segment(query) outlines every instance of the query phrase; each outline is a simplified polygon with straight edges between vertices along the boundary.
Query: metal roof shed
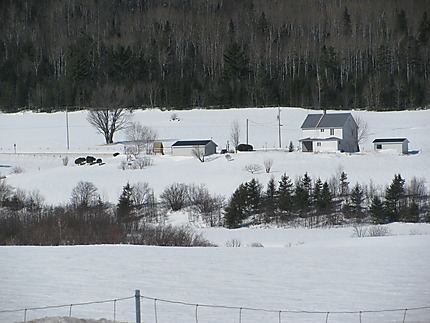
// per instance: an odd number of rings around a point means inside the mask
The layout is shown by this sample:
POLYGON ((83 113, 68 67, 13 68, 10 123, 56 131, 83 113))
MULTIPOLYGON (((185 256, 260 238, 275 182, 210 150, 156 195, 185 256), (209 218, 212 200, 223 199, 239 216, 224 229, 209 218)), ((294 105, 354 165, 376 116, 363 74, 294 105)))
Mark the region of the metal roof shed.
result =
POLYGON ((404 154, 408 153, 409 149, 408 147, 409 141, 407 138, 378 138, 380 139, 375 139, 373 142, 375 151, 386 150, 395 150, 399 152, 400 153, 404 154))
POLYGON ((216 143, 211 140, 182 140, 174 142, 171 147, 172 155, 179 156, 193 156, 193 150, 199 149, 204 156, 210 155, 216 153, 216 147, 217 147, 216 143))

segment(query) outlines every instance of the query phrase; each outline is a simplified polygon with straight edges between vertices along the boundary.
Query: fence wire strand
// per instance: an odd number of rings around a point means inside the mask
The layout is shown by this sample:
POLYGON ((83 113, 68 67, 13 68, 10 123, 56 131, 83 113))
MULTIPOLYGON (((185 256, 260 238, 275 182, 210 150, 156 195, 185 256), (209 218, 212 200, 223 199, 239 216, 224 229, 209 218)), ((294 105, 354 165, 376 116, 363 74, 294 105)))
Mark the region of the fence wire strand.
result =
MULTIPOLYGON (((278 322, 281 323, 281 317, 282 313, 307 314, 325 314, 325 322, 328 323, 329 319, 329 315, 340 314, 355 314, 359 316, 359 322, 362 322, 362 315, 365 313, 401 312, 403 312, 403 323, 407 322, 406 321, 407 312, 421 310, 426 310, 430 309, 430 306, 415 307, 409 308, 381 309, 376 310, 346 311, 318 311, 296 310, 275 310, 264 308, 244 307, 223 305, 207 304, 191 303, 187 302, 156 298, 140 295, 140 299, 148 300, 153 302, 155 323, 158 323, 158 312, 157 303, 160 302, 179 305, 195 307, 195 322, 199 323, 199 313, 198 309, 201 307, 207 308, 222 309, 237 310, 239 315, 239 323, 242 323, 242 311, 255 311, 271 313, 278 313, 278 322)), ((10 309, 0 310, 0 314, 3 313, 24 312, 24 322, 26 322, 28 311, 44 310, 49 309, 63 308, 68 307, 69 309, 69 315, 71 318, 72 312, 72 308, 78 306, 84 306, 107 303, 113 302, 114 322, 116 321, 116 310, 117 302, 126 300, 135 299, 136 295, 128 297, 106 300, 57 305, 24 308, 18 309, 10 309)))

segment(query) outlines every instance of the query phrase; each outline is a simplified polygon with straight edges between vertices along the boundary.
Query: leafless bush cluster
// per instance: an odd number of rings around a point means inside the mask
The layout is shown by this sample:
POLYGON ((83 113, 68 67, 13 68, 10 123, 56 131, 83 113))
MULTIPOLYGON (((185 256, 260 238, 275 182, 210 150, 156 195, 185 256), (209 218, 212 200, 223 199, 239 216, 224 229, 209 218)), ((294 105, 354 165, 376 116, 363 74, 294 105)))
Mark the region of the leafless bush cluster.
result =
POLYGON ((11 171, 11 174, 20 174, 25 172, 25 171, 22 167, 18 166, 14 167, 13 167, 11 171))
POLYGON ((244 167, 244 170, 251 173, 252 174, 254 174, 256 172, 261 171, 263 167, 259 164, 249 164, 244 167))
POLYGON ((210 247, 215 245, 206 240, 202 235, 195 232, 190 228, 186 226, 177 227, 170 225, 145 225, 139 230, 128 236, 129 243, 137 244, 163 246, 199 247, 210 247))
POLYGON ((205 185, 200 185, 179 183, 175 183, 166 187, 160 196, 161 203, 168 209, 174 211, 178 211, 182 209, 187 208, 190 220, 193 221, 201 220, 211 226, 222 225, 222 212, 224 201, 223 197, 215 194, 211 194, 205 185))
POLYGON ((142 156, 144 157, 139 157, 129 160, 122 160, 120 164, 119 168, 123 170, 128 170, 128 169, 132 170, 136 170, 143 169, 147 167, 152 165, 153 159, 147 156, 142 156))
POLYGON ((241 247, 242 245, 241 241, 240 240, 236 238, 233 238, 225 242, 226 247, 241 247))
POLYGON ((357 224, 353 226, 353 232, 352 236, 355 237, 377 237, 388 236, 393 235, 391 231, 388 227, 380 225, 374 226, 368 226, 357 224))

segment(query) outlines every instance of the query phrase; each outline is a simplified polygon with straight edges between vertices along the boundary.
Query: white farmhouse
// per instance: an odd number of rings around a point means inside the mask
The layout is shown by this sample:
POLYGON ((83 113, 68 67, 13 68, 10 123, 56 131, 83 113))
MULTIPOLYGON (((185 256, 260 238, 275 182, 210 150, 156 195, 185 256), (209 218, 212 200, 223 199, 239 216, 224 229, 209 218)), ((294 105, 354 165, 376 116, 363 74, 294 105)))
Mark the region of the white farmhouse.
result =
POLYGON ((211 140, 181 140, 175 142, 171 147, 172 155, 179 156, 194 156, 193 150, 198 149, 203 156, 207 156, 216 153, 216 147, 217 147, 216 143, 211 140))
POLYGON ((303 139, 300 139, 302 151, 307 152, 333 152, 337 151, 348 152, 356 152, 359 150, 358 145, 358 127, 351 113, 336 113, 330 114, 325 112, 322 114, 309 114, 304 121, 301 127, 303 135, 303 139))
POLYGON ((375 139, 373 142, 375 151, 386 150, 395 150, 400 153, 405 154, 409 153, 408 152, 408 148, 409 140, 406 138, 384 138, 380 139, 375 139))

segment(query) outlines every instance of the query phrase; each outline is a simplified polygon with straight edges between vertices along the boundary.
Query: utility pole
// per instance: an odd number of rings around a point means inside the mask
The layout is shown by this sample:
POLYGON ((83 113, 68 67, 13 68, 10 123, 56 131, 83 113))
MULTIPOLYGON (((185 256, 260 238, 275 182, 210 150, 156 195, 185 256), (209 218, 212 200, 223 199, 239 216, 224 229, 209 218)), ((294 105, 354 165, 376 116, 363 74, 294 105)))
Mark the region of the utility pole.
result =
POLYGON ((246 143, 248 146, 248 134, 249 132, 248 133, 249 125, 248 127, 249 121, 250 120, 246 119, 246 143))
POLYGON ((279 144, 279 148, 283 147, 282 146, 281 139, 281 125, 282 127, 281 120, 281 110, 279 106, 278 109, 278 117, 277 115, 278 123, 278 130, 279 144))
POLYGON ((69 146, 69 129, 68 114, 68 110, 66 106, 66 135, 67 145, 67 149, 68 151, 70 147, 69 146))

